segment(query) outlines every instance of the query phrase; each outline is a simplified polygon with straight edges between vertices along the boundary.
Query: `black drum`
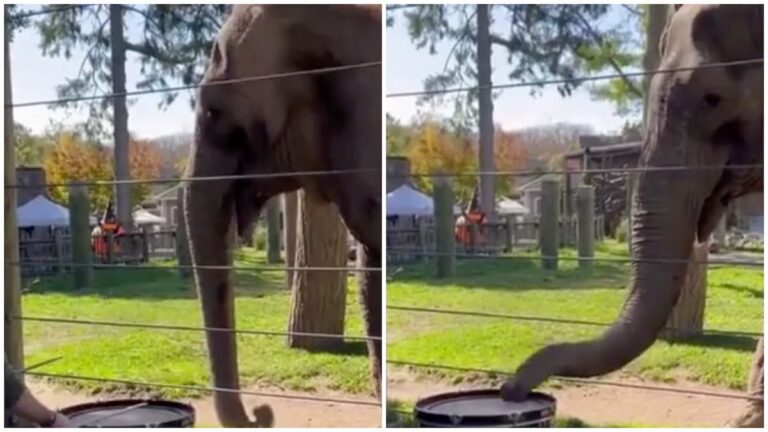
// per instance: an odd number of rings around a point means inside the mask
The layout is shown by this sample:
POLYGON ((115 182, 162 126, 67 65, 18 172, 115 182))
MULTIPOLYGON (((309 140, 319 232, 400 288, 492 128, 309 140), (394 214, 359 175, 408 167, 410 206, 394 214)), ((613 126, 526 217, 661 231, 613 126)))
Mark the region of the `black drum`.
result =
POLYGON ((132 399, 128 400, 116 400, 82 404, 68 407, 59 411, 64 415, 68 416, 77 428, 101 427, 108 428, 181 428, 194 427, 195 419, 195 412, 192 406, 176 402, 157 400, 149 400, 132 399))
POLYGON ((548 395, 536 392, 530 394, 528 399, 522 402, 508 402, 502 400, 498 389, 488 389, 440 394, 419 400, 414 407, 414 414, 419 427, 434 428, 490 427, 503 428, 542 428, 553 427, 556 409, 556 400, 548 395))

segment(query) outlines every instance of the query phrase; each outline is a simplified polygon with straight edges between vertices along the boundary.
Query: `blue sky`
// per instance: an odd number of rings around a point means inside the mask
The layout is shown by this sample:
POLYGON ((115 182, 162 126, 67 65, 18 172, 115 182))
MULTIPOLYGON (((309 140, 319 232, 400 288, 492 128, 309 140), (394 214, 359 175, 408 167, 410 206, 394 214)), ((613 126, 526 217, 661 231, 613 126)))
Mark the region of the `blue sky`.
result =
MULTIPOLYGON (((71 59, 44 57, 39 47, 39 37, 35 28, 28 28, 16 33, 10 47, 12 87, 14 103, 56 99, 56 86, 64 83, 66 78, 74 78, 86 53, 83 49, 73 51, 71 59)), ((135 97, 135 104, 128 107, 129 119, 129 130, 139 138, 149 138, 182 132, 191 132, 193 127, 193 113, 188 101, 187 93, 182 93, 172 105, 164 110, 156 108, 161 98, 157 95, 146 95, 135 97)), ((87 112, 52 110, 45 106, 35 106, 14 109, 14 120, 30 128, 36 132, 42 132, 49 123, 50 118, 61 121, 65 124, 76 123, 82 120, 87 112)), ((136 90, 135 83, 141 78, 138 57, 128 52, 126 65, 127 91, 136 90)), ((127 35, 129 39, 138 29, 134 21, 127 19, 128 29, 127 35)), ((31 11, 39 7, 30 7, 31 11)))
MULTIPOLYGON (((591 125, 598 132, 607 132, 619 129, 624 123, 624 119, 615 115, 612 104, 593 101, 587 89, 580 89, 572 93, 571 97, 561 97, 555 87, 547 87, 536 97, 531 96, 527 88, 506 89, 494 102, 494 120, 506 129, 517 129, 537 125, 565 122, 591 125)), ((411 42, 405 25, 406 21, 399 12, 394 26, 387 29, 386 66, 385 64, 387 93, 421 90, 423 81, 428 75, 441 71, 452 43, 448 42, 440 44, 436 55, 430 55, 427 49, 417 50, 411 42)), ((387 99, 386 112, 403 121, 409 121, 417 112, 416 97, 387 99)), ((510 80, 505 76, 506 54, 501 48, 494 48, 492 62, 494 69, 492 79, 495 84, 506 83, 510 80)), ((452 105, 447 107, 443 114, 449 115, 452 111, 452 105)), ((619 15, 611 14, 606 20, 616 19, 619 15)))
MULTIPOLYGON (((608 131, 619 129, 624 120, 614 115, 612 106, 604 102, 594 102, 585 90, 578 90, 570 97, 562 98, 554 88, 546 88, 539 97, 531 97, 526 88, 506 90, 494 103, 494 120, 509 129, 559 122, 590 124, 598 131, 608 131)), ((66 77, 74 77, 85 54, 84 49, 74 51, 71 59, 44 57, 39 48, 39 38, 35 29, 26 29, 17 33, 11 47, 13 97, 15 103, 52 99, 56 97, 55 87, 64 82, 66 77)), ((441 46, 437 55, 432 56, 425 50, 417 50, 411 43, 404 26, 404 20, 399 18, 394 27, 387 29, 387 49, 385 63, 387 93, 422 89, 422 82, 429 74, 442 69, 449 47, 445 44, 441 46)), ((171 106, 164 110, 157 109, 159 98, 156 94, 135 97, 135 104, 129 107, 129 130, 142 139, 183 132, 192 132, 193 114, 185 95, 181 95, 171 106)), ((66 112, 62 110, 51 110, 45 106, 19 108, 14 111, 15 120, 41 133, 52 119, 66 123, 74 123, 84 118, 85 112, 66 112)), ((416 113, 415 98, 395 98, 387 100, 387 112, 406 122, 416 113)), ((140 76, 137 58, 129 53, 127 64, 127 89, 133 91, 140 76)), ((506 59, 501 49, 495 49, 493 59, 495 70, 493 78, 495 83, 508 82, 503 72, 506 59)), ((137 26, 128 20, 128 37, 135 33, 137 26)))

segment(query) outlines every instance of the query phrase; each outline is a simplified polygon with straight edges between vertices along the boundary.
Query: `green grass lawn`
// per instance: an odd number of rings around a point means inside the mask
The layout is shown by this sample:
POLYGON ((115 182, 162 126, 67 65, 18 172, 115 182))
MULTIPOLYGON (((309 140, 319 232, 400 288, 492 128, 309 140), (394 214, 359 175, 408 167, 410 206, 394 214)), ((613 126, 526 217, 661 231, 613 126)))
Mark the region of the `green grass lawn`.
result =
MULTIPOLYGON (((538 260, 458 260, 456 277, 444 281, 435 279, 433 266, 420 264, 403 267, 391 276, 387 290, 387 305, 453 309, 604 322, 610 322, 616 317, 625 297, 629 266, 625 263, 595 262, 591 270, 580 270, 576 261, 561 261, 558 272, 542 271, 538 260)), ((548 343, 580 340, 598 335, 601 328, 580 325, 514 321, 506 319, 486 318, 387 310, 387 359, 511 371, 530 354, 548 343)), ((735 336, 704 336, 687 342, 671 343, 660 341, 624 369, 634 375, 658 381, 671 382, 682 377, 704 383, 740 390, 745 388, 752 352, 757 342, 755 338, 735 336)), ((763 269, 727 267, 709 268, 705 329, 763 332, 763 269)), ((627 257, 626 245, 612 242, 599 245, 598 257, 627 257)), ((460 380, 469 376, 460 372, 432 371, 442 377, 460 380)), ((574 256, 574 252, 566 250, 560 256, 574 256)))
MULTIPOLYGON (((61 360, 41 368, 41 372, 164 383, 206 386, 210 384, 203 332, 152 330, 25 321, 23 325, 26 364, 32 364, 63 355, 61 360)), ((29 316, 193 326, 202 326, 201 310, 191 282, 185 283, 173 269, 120 269, 95 271, 95 288, 73 292, 69 277, 48 277, 28 285, 23 296, 23 314, 29 316)), ((294 390, 332 389, 351 393, 366 394, 370 392, 368 365, 364 343, 350 342, 342 353, 313 353, 287 348, 285 338, 249 335, 237 335, 241 385, 264 384, 294 390)), ((235 275, 237 328, 286 332, 290 305, 290 293, 283 286, 283 272, 248 271, 240 270, 235 275)), ((346 319, 346 334, 363 335, 354 279, 350 277, 346 319)), ((128 386, 81 382, 65 382, 67 387, 92 391, 131 390, 128 386)), ((244 249, 236 258, 236 266, 266 265, 263 254, 244 249)), ((183 397, 197 395, 187 390, 159 389, 154 393, 166 397, 183 397)))

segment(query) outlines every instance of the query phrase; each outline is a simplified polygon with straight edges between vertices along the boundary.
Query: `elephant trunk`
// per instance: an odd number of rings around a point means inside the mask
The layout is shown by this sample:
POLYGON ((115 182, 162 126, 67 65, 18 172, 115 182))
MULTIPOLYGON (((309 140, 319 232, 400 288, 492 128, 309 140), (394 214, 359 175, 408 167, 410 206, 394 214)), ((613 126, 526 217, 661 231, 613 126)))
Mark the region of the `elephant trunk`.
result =
MULTIPOLYGON (((223 427, 236 427, 271 426, 273 419, 272 413, 268 406, 260 406, 254 410, 257 416, 255 424, 248 418, 239 393, 239 376, 235 333, 224 331, 210 331, 211 328, 233 330, 235 326, 234 293, 230 278, 230 269, 200 268, 196 266, 231 266, 232 258, 230 249, 234 234, 232 230, 234 200, 232 196, 232 181, 193 181, 188 185, 185 197, 185 214, 188 230, 195 281, 201 301, 206 334, 208 352, 214 387, 233 391, 215 391, 213 396, 216 413, 223 427)), ((208 146, 198 144, 193 154, 191 177, 206 177, 233 173, 236 169, 231 160, 208 146)))
MULTIPOLYGON (((633 258, 628 296, 618 319, 597 339, 576 343, 566 343, 547 346, 528 358, 517 370, 515 376, 502 387, 502 395, 505 399, 518 400, 525 398, 529 391, 551 376, 589 377, 605 374, 617 370, 636 358, 652 345, 665 325, 678 298, 683 284, 696 235, 696 227, 706 194, 703 190, 708 182, 694 174, 676 171, 647 171, 640 174, 633 201, 632 252, 633 258)), ((663 164, 679 165, 679 162, 663 164)))

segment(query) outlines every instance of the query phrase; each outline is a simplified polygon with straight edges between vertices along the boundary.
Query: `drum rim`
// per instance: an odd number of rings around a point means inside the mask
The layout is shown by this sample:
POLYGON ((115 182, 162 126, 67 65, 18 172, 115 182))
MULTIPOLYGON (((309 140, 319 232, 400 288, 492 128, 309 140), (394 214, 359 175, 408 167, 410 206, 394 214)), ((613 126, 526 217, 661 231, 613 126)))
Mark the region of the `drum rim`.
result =
POLYGON ((128 406, 140 403, 146 402, 149 407, 159 407, 172 408, 182 412, 183 416, 177 419, 171 419, 153 423, 154 424, 179 423, 185 424, 191 421, 193 424, 195 420, 195 410, 192 405, 176 401, 151 399, 116 399, 109 400, 90 402, 68 406, 59 410, 63 415, 73 416, 93 408, 105 408, 123 405, 128 406))
MULTIPOLYGON (((488 396, 499 396, 501 390, 495 389, 477 389, 473 390, 456 391, 437 394, 420 399, 414 404, 414 415, 419 422, 420 420, 432 421, 428 419, 423 419, 422 416, 426 416, 434 418, 443 418, 447 421, 443 424, 453 424, 452 415, 439 413, 430 412, 427 407, 437 402, 460 398, 488 396)), ((481 414, 460 416, 460 423, 479 421, 486 423, 495 423, 499 425, 510 425, 510 418, 509 414, 497 413, 499 414, 481 414)), ((540 415, 539 422, 545 422, 554 418, 556 410, 557 402, 555 398, 548 394, 540 392, 530 392, 529 398, 542 399, 550 403, 548 406, 523 413, 524 414, 541 413, 542 411, 551 410, 550 415, 540 415)), ((459 427, 471 427, 468 425, 459 427)))

